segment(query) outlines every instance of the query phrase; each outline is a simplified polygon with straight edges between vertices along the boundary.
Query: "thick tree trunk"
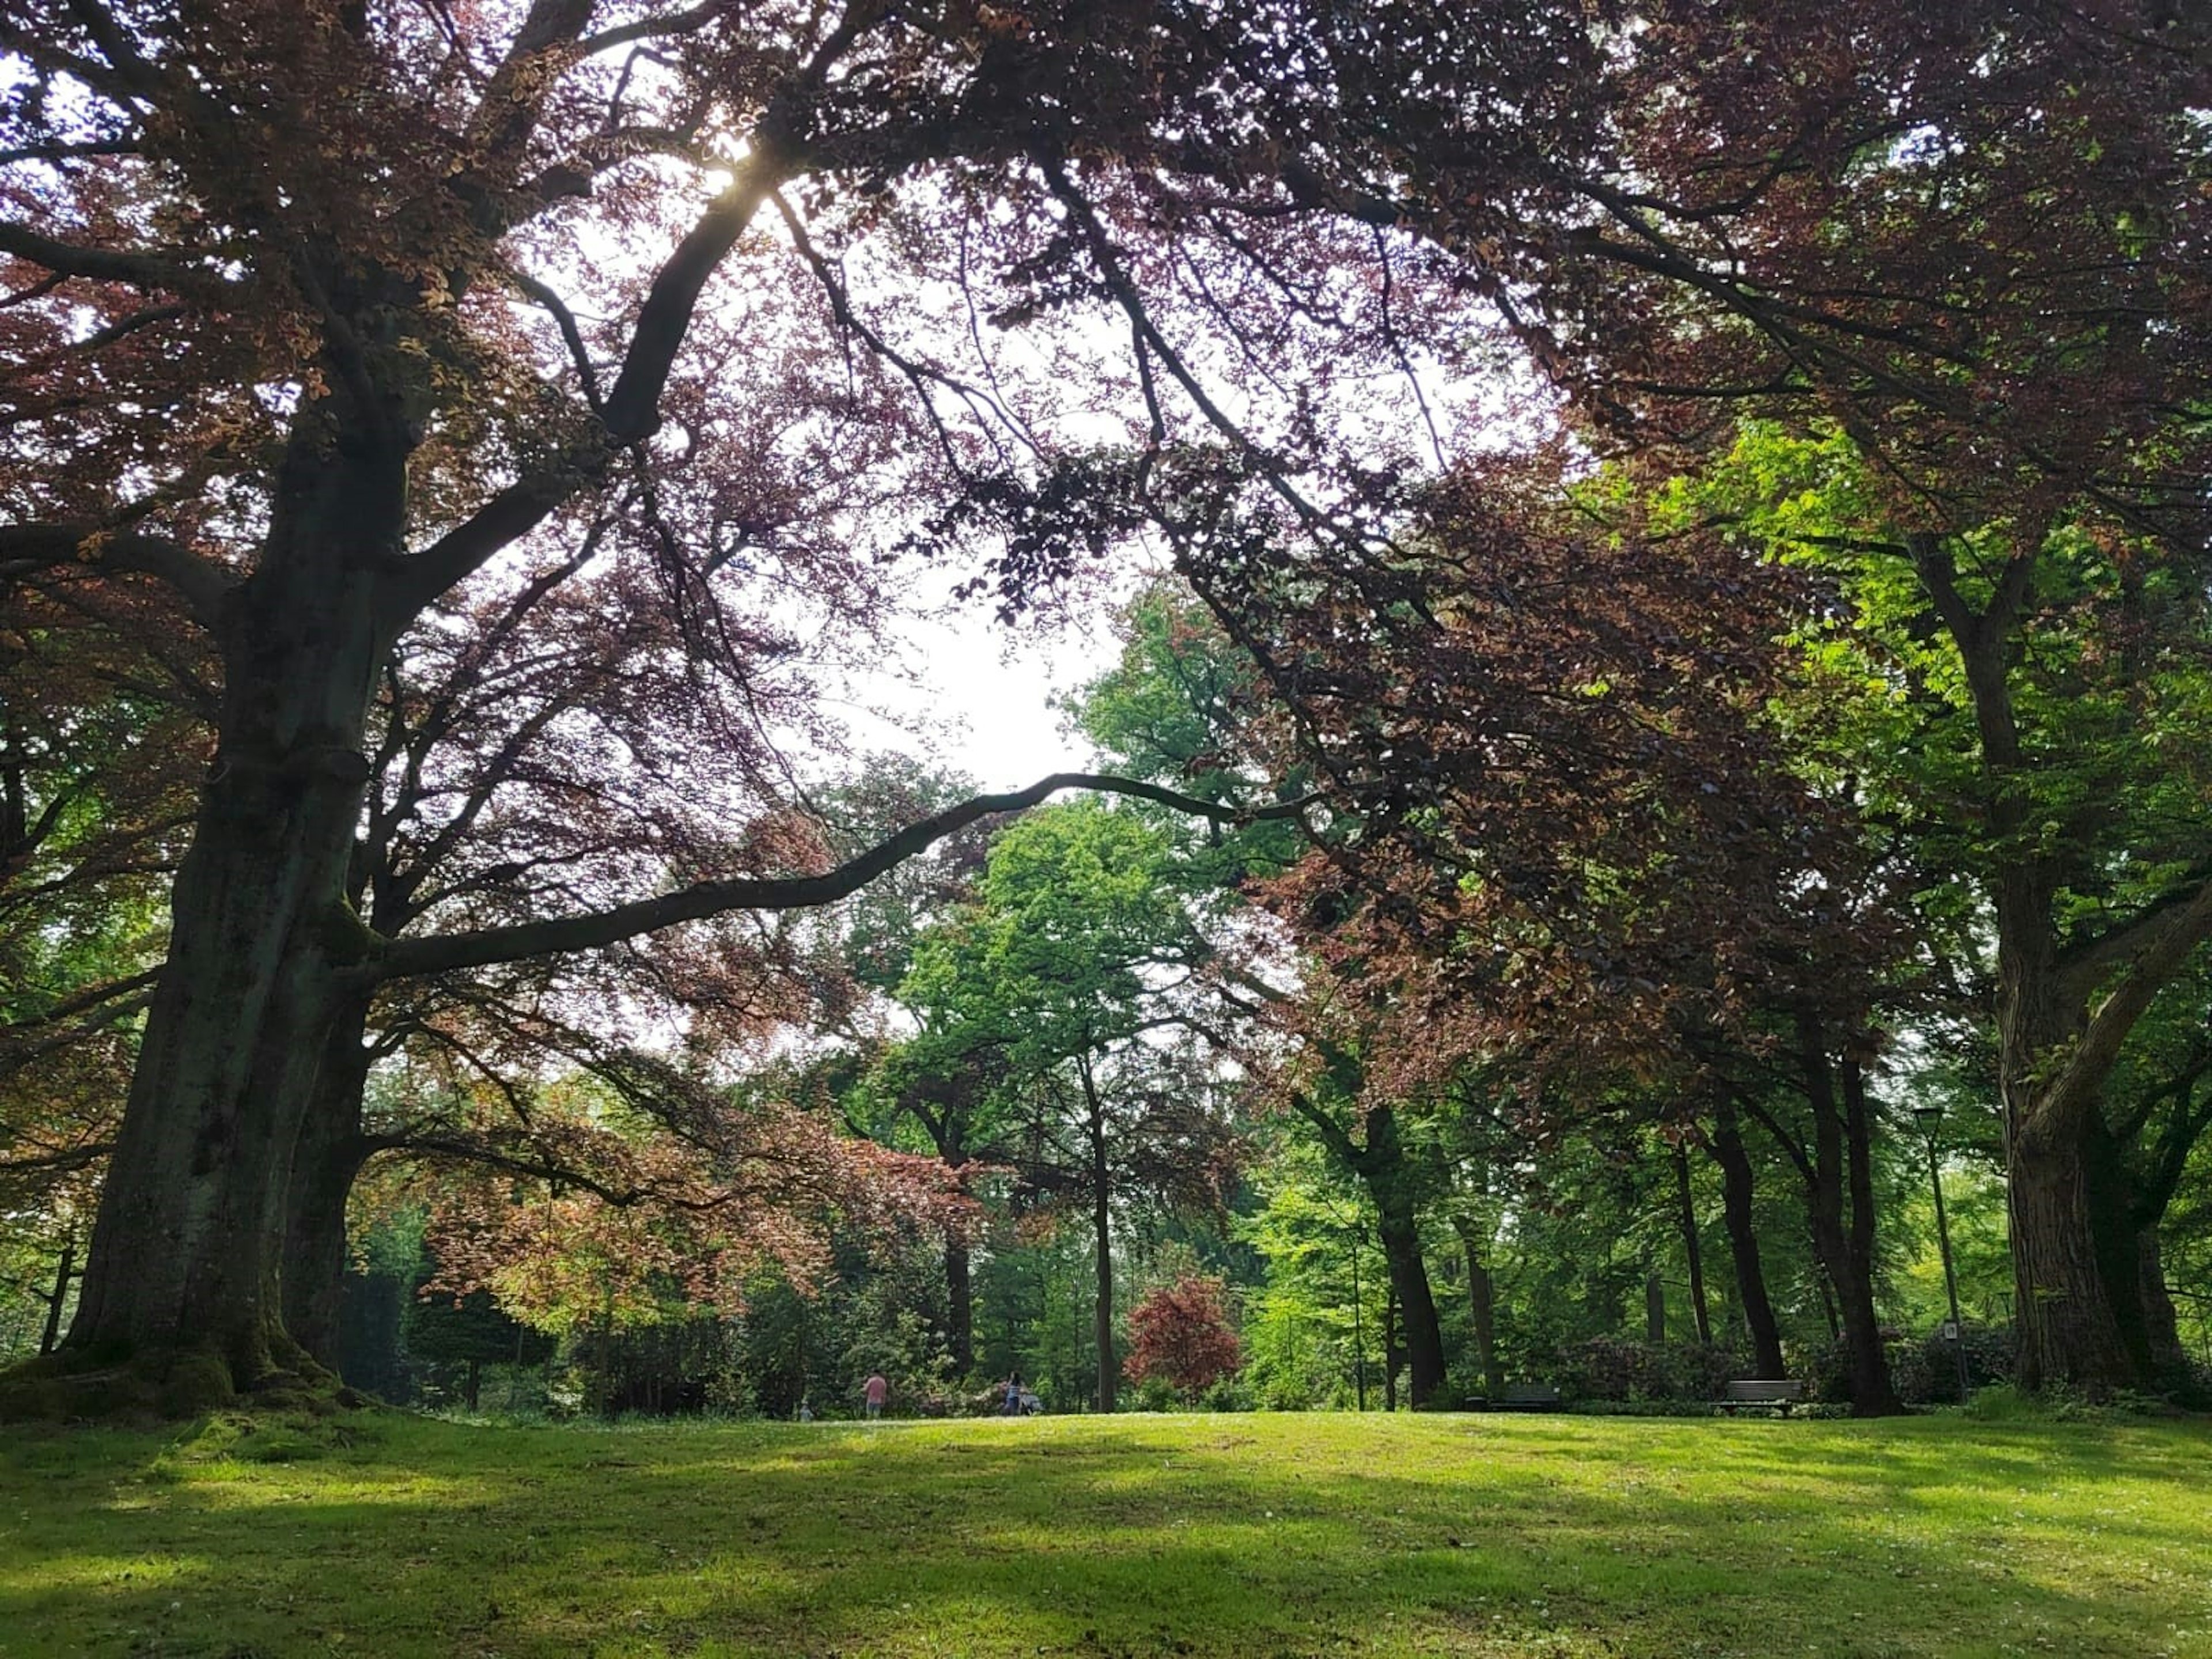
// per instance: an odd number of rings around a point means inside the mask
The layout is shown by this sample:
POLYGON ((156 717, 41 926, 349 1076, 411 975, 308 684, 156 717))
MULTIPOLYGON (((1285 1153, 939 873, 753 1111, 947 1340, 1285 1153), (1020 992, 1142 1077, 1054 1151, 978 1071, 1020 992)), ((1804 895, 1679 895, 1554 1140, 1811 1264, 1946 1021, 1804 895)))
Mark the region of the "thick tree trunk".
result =
POLYGON ((374 445, 329 444, 297 436, 281 471, 270 532, 258 573, 233 595, 221 635, 227 678, 216 757, 204 791, 195 836, 173 888, 171 951, 151 1009, 90 1247, 83 1291, 64 1353, 89 1366, 125 1364, 167 1382, 166 1403, 183 1410, 313 1367, 283 1326, 279 1277, 289 1175, 333 1011, 333 973, 359 950, 361 933, 343 903, 345 877, 368 769, 361 746, 374 684, 389 646, 373 581, 400 548, 404 456, 374 445))
POLYGON ((2178 928, 2159 941, 2145 937, 2122 975, 2136 994, 2113 997, 2094 1014, 2087 1000, 2101 989, 2093 978, 2069 975, 2063 960, 2057 903, 2069 874, 2065 860, 2044 851, 2034 825, 2043 808, 2023 783, 2034 763, 2019 728, 2011 682, 2032 586, 2033 550, 2018 550, 1983 606, 1960 592, 1952 547, 1930 532, 1907 537, 1915 566, 1955 647, 1973 704, 1984 775, 1984 824, 1998 852, 1987 881, 1997 939, 1998 1073, 2005 1115, 2009 1231, 2015 1285, 2016 1379, 2030 1390, 2060 1382, 2101 1392, 2148 1382, 2138 1276, 2118 1270, 2135 1247, 2108 1227, 2100 1245, 2088 1120, 2099 1114, 2101 1087, 2160 975, 2176 971, 2201 934, 2178 928))
POLYGON ((2122 1147, 2100 1110, 2088 1114, 2083 1126, 2082 1164, 2086 1175, 2100 1275, 2131 1369, 2141 1385, 2154 1385, 2160 1372, 2154 1352, 2153 1315, 2147 1295, 2142 1253, 2143 1223, 2139 1218, 2137 1182, 2122 1147))
POLYGON ((2135 1228, 2127 1223, 2096 1091, 2069 1067, 2052 1068, 2053 1058, 2080 1041, 2083 1013, 2062 999, 2056 939, 2049 924, 2050 896, 2029 869, 2007 871, 1996 888, 2000 941, 1999 1054, 2007 1133, 2008 1204, 2015 1290, 2016 1380, 2031 1391, 2057 1383, 2100 1393, 2148 1385, 2148 1357, 2135 1253, 2135 1228))
POLYGON ((1753 1353, 1755 1376, 1781 1379, 1785 1374, 1778 1326, 1765 1279, 1753 1212, 1754 1175, 1732 1104, 1718 1109, 1708 1149, 1723 1174, 1725 1223, 1741 1302, 1753 1353))
POLYGON ((339 1320, 347 1255, 346 1204, 352 1187, 372 1148, 361 1130, 362 1100, 372 1058, 364 1044, 368 998, 347 998, 329 1030, 313 1104, 303 1119, 295 1146, 288 1193, 281 1280, 283 1323, 289 1334, 318 1364, 336 1370, 339 1320))
POLYGON ((2077 1127, 2054 1123, 2049 1116, 2030 1114, 2017 1121, 2012 1136, 2008 1208, 2012 1231, 2019 1382, 2031 1391, 2061 1383, 2100 1393, 2147 1385, 2146 1366, 2132 1353, 2110 1291, 2098 1244, 2091 1172, 2077 1127))
MULTIPOLYGON (((2094 1393, 2156 1387, 2153 1310, 2146 1301, 2140 1247, 2142 1228, 2134 1209, 2130 1177, 2097 1103, 2093 1100, 2065 1110, 2051 1110, 2039 1100, 2020 1110, 2008 1109, 2008 1212, 2014 1273, 2017 1380, 2028 1389, 2063 1383, 2094 1393)), ((2039 1086, 2031 1076, 2007 1094, 2035 1096, 2039 1086)))

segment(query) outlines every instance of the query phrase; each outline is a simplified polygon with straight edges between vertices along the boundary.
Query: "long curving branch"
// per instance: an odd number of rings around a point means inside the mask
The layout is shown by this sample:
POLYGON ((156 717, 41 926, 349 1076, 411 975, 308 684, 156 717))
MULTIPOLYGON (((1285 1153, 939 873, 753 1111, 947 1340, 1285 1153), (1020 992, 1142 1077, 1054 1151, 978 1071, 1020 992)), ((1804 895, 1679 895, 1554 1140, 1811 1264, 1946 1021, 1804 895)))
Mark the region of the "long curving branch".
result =
POLYGON ((892 834, 858 855, 827 871, 807 876, 737 878, 693 884, 673 892, 603 910, 495 928, 379 943, 352 975, 366 984, 428 975, 597 948, 686 922, 744 910, 780 910, 820 907, 844 898, 945 838, 981 819, 1027 810, 1062 791, 1085 789, 1147 799, 1189 814, 1229 823, 1300 818, 1312 801, 1306 799, 1254 807, 1227 806, 1140 781, 1086 773, 1057 773, 1019 790, 975 796, 892 834))

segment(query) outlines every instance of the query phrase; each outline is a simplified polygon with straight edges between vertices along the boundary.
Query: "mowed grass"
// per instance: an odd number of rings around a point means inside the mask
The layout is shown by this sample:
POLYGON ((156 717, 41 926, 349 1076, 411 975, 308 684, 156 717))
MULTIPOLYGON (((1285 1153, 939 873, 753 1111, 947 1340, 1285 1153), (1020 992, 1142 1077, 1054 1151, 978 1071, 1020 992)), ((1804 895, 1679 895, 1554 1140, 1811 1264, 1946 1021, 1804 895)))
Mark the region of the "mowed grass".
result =
POLYGON ((854 1425, 481 1429, 380 1413, 319 1428, 221 1422, 181 1433, 0 1432, 0 1654, 1081 1656, 1468 1655, 1487 1656, 2212 1655, 2212 1428, 2202 1423, 1985 1424, 1950 1417, 1874 1424, 1532 1417, 1190 1416, 854 1425))

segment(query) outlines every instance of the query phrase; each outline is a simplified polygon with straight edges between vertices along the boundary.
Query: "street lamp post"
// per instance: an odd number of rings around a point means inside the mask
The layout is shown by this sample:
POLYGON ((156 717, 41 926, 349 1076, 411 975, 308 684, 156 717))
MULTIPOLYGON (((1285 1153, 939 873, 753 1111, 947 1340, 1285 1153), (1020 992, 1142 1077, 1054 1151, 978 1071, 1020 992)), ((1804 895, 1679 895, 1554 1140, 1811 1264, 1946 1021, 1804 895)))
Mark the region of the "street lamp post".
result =
POLYGON ((1963 1403, 1969 1392, 1968 1366, 1964 1349, 1963 1328, 1945 1206, 1936 1151, 1936 1130, 1944 1110, 1940 1104, 1929 1103, 1913 1108, 1913 1115, 1923 1129, 1939 1237, 1939 1249, 1944 1273, 1949 1311, 1952 1338, 1957 1367, 1960 1399, 1963 1403))

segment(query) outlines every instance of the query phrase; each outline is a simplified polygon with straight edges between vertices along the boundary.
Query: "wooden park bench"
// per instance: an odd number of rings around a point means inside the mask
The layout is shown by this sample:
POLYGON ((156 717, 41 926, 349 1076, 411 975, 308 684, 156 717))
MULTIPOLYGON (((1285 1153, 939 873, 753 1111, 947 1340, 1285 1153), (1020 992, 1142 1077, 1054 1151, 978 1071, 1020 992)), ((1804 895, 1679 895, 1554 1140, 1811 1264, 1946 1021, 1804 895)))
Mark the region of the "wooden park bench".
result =
POLYGON ((1715 1409, 1733 1414, 1742 1410, 1774 1410, 1786 1416, 1791 1406, 1804 1401, 1805 1386, 1801 1379, 1750 1379, 1729 1382, 1725 1386, 1725 1398, 1715 1403, 1715 1409))
POLYGON ((1532 1411, 1553 1409, 1563 1404, 1561 1393, 1556 1386, 1547 1384, 1518 1383, 1507 1385, 1499 1395, 1490 1402, 1492 1409, 1532 1411))

